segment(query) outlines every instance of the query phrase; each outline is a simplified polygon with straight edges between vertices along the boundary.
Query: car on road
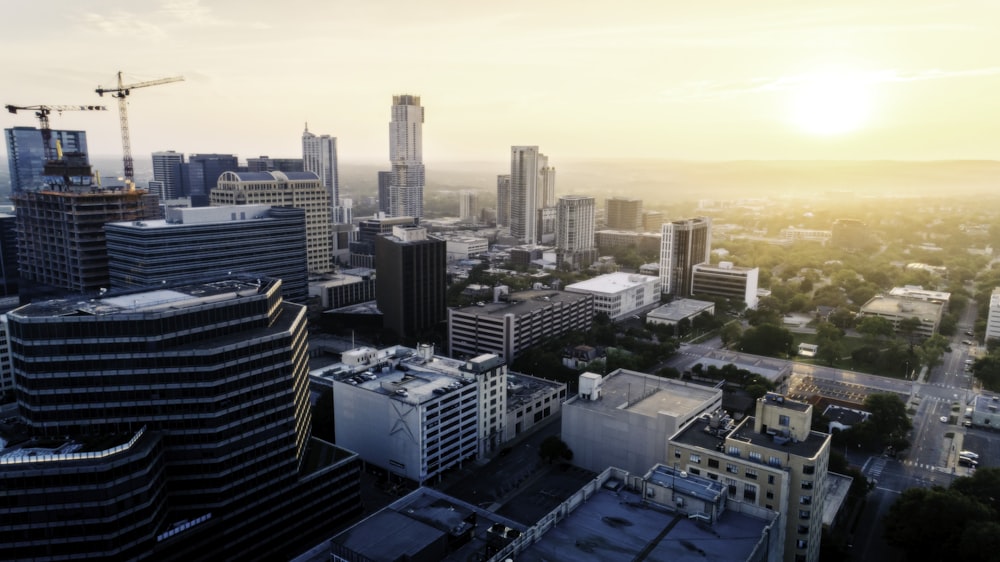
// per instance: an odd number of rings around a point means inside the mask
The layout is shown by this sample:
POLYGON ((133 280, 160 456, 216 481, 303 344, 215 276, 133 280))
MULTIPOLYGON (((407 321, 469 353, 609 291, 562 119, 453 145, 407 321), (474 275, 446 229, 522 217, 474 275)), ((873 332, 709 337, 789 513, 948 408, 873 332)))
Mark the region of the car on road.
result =
POLYGON ((976 453, 971 451, 962 451, 958 454, 960 458, 967 458, 978 461, 980 456, 976 453))
POLYGON ((962 340, 962 344, 967 345, 973 345, 973 342, 970 340, 962 340))
POLYGON ((962 425, 967 428, 971 428, 972 426, 972 421, 968 419, 964 420, 962 425))
POLYGON ((940 421, 944 423, 948 423, 949 421, 949 416, 942 416, 938 419, 940 419, 940 421))
POLYGON ((973 468, 977 467, 978 461, 973 460, 968 458, 960 457, 958 460, 958 465, 966 467, 973 468))
POLYGON ((974 335, 975 335, 973 331, 965 331, 965 335, 974 337, 974 335))

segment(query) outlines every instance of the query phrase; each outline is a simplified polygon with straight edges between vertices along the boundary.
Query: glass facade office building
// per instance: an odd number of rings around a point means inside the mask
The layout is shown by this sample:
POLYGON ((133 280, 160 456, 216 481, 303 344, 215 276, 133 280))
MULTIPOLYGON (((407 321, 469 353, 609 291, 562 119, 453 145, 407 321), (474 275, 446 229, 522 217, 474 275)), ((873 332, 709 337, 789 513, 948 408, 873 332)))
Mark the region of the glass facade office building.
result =
MULTIPOLYGON (((11 182, 11 193, 43 189, 53 181, 46 179, 44 174, 45 158, 45 150, 41 130, 31 127, 12 127, 4 130, 7 149, 7 153, 11 182)), ((85 131, 51 130, 50 147, 53 155, 58 140, 64 153, 75 153, 88 154, 86 135, 85 131)))

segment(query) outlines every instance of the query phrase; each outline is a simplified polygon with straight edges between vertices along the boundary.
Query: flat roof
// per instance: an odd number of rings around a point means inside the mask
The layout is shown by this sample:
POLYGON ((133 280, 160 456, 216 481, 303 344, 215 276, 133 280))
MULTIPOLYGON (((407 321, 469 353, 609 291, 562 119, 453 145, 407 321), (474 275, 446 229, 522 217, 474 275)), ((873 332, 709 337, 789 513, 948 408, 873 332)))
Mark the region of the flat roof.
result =
POLYGON ((657 308, 647 314, 647 318, 651 317, 674 321, 678 321, 694 314, 702 312, 714 306, 713 302, 690 299, 678 299, 657 308))
POLYGON ((823 524, 829 526, 833 524, 837 514, 846 500, 854 478, 834 472, 828 472, 827 479, 822 517, 823 524))
POLYGON ((920 300, 888 295, 877 295, 864 304, 861 308, 861 313, 928 318, 938 318, 943 308, 943 303, 937 302, 920 300))
POLYGON ((457 313, 480 316, 495 316, 499 317, 509 314, 519 316, 549 306, 554 303, 575 302, 588 298, 590 295, 553 290, 528 290, 508 294, 506 301, 492 302, 485 302, 481 305, 474 305, 453 309, 457 313))
POLYGON ((234 276, 214 281, 173 286, 164 289, 144 290, 128 292, 115 292, 103 297, 87 299, 82 298, 41 301, 25 305, 9 313, 16 316, 29 317, 62 316, 97 316, 143 312, 153 312, 162 310, 194 307, 210 303, 255 295, 267 289, 271 279, 262 277, 253 279, 245 276, 234 276))
POLYGON ((654 283, 659 281, 658 277, 632 273, 616 272, 602 275, 583 281, 569 285, 565 288, 568 292, 573 290, 600 293, 617 293, 628 289, 638 287, 650 283, 654 283))
POLYGON ((622 410, 653 418, 663 414, 675 417, 684 417, 699 409, 707 402, 722 396, 722 390, 695 385, 633 371, 619 369, 604 377, 601 386, 601 397, 597 400, 586 400, 572 399, 574 406, 600 413, 609 414, 622 410))
MULTIPOLYGON (((813 458, 819 451, 830 435, 812 431, 807 439, 800 441, 787 441, 781 444, 768 434, 759 434, 754 431, 754 416, 748 416, 737 422, 732 430, 721 436, 717 436, 710 432, 708 416, 703 416, 685 427, 672 437, 670 440, 689 446, 713 450, 717 450, 717 446, 727 440, 734 444, 742 442, 756 446, 806 458, 813 458)), ((770 466, 765 462, 761 462, 761 466, 770 466)))
POLYGON ((507 410, 515 409, 524 404, 534 402, 538 398, 566 388, 567 384, 508 371, 507 378, 507 410))
POLYGON ((669 513, 646 506, 636 493, 625 490, 614 492, 600 487, 596 492, 516 558, 519 562, 538 562, 560 560, 611 562, 641 560, 685 561, 694 560, 748 560, 755 551, 771 521, 728 510, 724 511, 712 527, 688 519, 685 515, 669 513))
POLYGON ((420 404, 475 383, 475 371, 464 370, 467 361, 434 356, 430 359, 423 358, 417 350, 398 346, 384 350, 371 350, 381 354, 375 364, 356 368, 340 363, 330 366, 319 377, 395 398, 404 402, 420 404))
POLYGON ((471 531, 470 540, 449 553, 441 560, 447 562, 461 562, 478 559, 480 554, 487 552, 490 529, 497 527, 513 529, 518 536, 527 530, 526 526, 429 488, 421 487, 332 538, 331 543, 342 546, 375 561, 395 561, 406 555, 416 555, 421 549, 448 536, 454 536, 471 531), (476 521, 474 526, 467 520, 476 521))
POLYGON ((776 382, 779 378, 792 369, 793 362, 761 356, 740 353, 727 350, 710 350, 701 357, 691 362, 691 364, 699 363, 706 367, 713 365, 719 368, 732 364, 738 368, 747 370, 765 377, 772 382, 776 382))

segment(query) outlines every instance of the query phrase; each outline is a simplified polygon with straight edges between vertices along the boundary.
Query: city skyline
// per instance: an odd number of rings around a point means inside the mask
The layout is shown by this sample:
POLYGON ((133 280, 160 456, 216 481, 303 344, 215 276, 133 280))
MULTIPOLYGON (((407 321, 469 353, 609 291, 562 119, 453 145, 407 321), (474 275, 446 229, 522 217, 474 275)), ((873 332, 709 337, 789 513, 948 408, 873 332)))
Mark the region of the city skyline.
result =
MULTIPOLYGON (((254 2, 168 0, 141 5, 110 0, 82 4, 56 0, 43 6, 24 3, 10 7, 0 27, 0 44, 16 56, 7 62, 3 102, 17 105, 102 103, 93 89, 112 84, 118 69, 132 82, 182 75, 186 81, 137 91, 129 98, 132 153, 139 158, 163 149, 189 153, 234 152, 241 157, 298 155, 302 122, 339 138, 341 162, 385 162, 385 129, 392 95, 409 91, 434 115, 424 135, 425 163, 456 161, 504 161, 510 145, 540 145, 561 160, 596 157, 713 160, 768 159, 990 159, 1000 152, 990 101, 1000 93, 999 39, 993 30, 1000 6, 974 1, 947 3, 886 1, 874 5, 852 2, 821 6, 776 2, 765 7, 734 2, 704 7, 676 3, 632 4, 610 11, 603 5, 512 2, 500 7, 430 2, 400 18, 402 3, 345 6, 297 2, 264 18, 254 2)), ((53 129, 87 130, 93 155, 121 154, 118 118, 113 112, 52 114, 53 129)), ((30 111, 6 118, 3 127, 38 125, 30 111)))

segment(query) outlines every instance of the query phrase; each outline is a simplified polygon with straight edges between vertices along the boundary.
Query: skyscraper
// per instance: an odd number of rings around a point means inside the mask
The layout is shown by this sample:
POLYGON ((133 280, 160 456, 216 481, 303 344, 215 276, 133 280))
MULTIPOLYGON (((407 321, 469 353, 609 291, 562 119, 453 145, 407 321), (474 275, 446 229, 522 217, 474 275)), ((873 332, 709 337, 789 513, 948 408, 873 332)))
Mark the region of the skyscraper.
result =
POLYGON ((282 301, 280 280, 245 277, 117 294, 89 300, 56 300, 23 306, 7 315, 17 406, 29 434, 40 438, 35 446, 13 445, 0 455, 4 524, 0 529, 0 559, 232 560, 237 559, 286 559, 333 533, 333 528, 361 514, 359 457, 311 437, 305 307, 282 301))
POLYGON ((408 216, 419 218, 423 216, 423 192, 425 184, 425 174, 422 159, 422 128, 425 114, 418 95, 394 95, 389 127, 391 172, 388 212, 389 216, 408 216))
POLYGON ((634 231, 641 230, 643 226, 642 217, 642 207, 643 203, 641 199, 626 198, 620 197, 614 197, 606 200, 605 205, 605 220, 608 229, 634 231))
POLYGON ((594 198, 589 196, 567 195, 559 198, 557 209, 557 248, 560 252, 562 261, 570 263, 574 266, 588 265, 596 259, 595 234, 595 217, 596 211, 594 198))
POLYGON ((478 200, 477 193, 473 191, 463 191, 459 193, 459 216, 461 221, 466 222, 476 222, 478 218, 478 200))
POLYGON ((498 227, 509 227, 511 214, 510 210, 511 200, 511 178, 510 174, 497 175, 497 212, 496 221, 498 227))
POLYGON ((390 210, 390 188, 392 177, 392 171, 379 171, 377 174, 378 188, 377 195, 379 212, 389 215, 390 210))
POLYGON ((383 315, 383 325, 402 339, 412 339, 431 329, 446 318, 446 277, 447 271, 446 242, 427 235, 426 229, 418 226, 394 226, 391 234, 378 235, 375 242, 376 288, 376 299, 378 307, 383 315))
POLYGON ((184 154, 173 151, 152 152, 153 180, 149 185, 150 192, 156 194, 163 200, 175 199, 182 196, 184 192, 182 169, 184 162, 184 154))
MULTIPOLYGON (((51 183, 45 178, 44 170, 46 162, 45 149, 40 129, 31 127, 16 127, 4 129, 11 183, 11 193, 42 189, 51 183)), ((75 153, 84 155, 84 164, 90 166, 85 157, 88 153, 86 135, 85 131, 50 130, 50 150, 54 155, 57 141, 65 153, 75 153)))
POLYGON ((105 225, 111 287, 118 289, 134 289, 237 273, 267 276, 282 280, 282 296, 287 301, 305 305, 308 297, 308 274, 306 250, 306 222, 304 209, 263 205, 234 205, 195 208, 187 207, 167 207, 165 219, 109 223, 105 225))
POLYGON ((332 208, 329 201, 328 192, 321 184, 317 175, 312 172, 226 172, 219 178, 217 187, 211 191, 210 203, 214 206, 265 204, 305 209, 308 268, 310 272, 323 273, 332 270, 332 208))
POLYGON ((234 172, 239 169, 237 156, 230 154, 191 154, 186 164, 181 164, 185 190, 182 196, 190 196, 192 200, 192 206, 208 206, 210 192, 217 186, 218 178, 225 172, 230 171, 234 172))
POLYGON ((329 135, 317 135, 310 133, 307 124, 302 136, 303 169, 307 172, 313 172, 320 178, 322 186, 328 190, 331 206, 339 206, 339 184, 337 150, 337 138, 329 135))
POLYGON ((510 235, 527 244, 534 244, 541 240, 541 232, 539 222, 541 216, 539 211, 547 207, 546 203, 550 198, 554 204, 555 184, 555 168, 548 167, 548 158, 539 152, 537 146, 511 146, 510 198, 510 235))
POLYGON ((693 266, 709 262, 711 247, 711 220, 708 216, 670 222, 662 224, 660 262, 660 275, 663 292, 679 296, 687 296, 691 295, 693 266))
POLYGON ((105 189, 80 193, 56 191, 24 191, 11 195, 16 207, 19 267, 21 279, 22 302, 51 289, 80 293, 97 291, 110 286, 105 229, 105 223, 119 221, 137 221, 160 218, 158 198, 142 190, 105 189))

